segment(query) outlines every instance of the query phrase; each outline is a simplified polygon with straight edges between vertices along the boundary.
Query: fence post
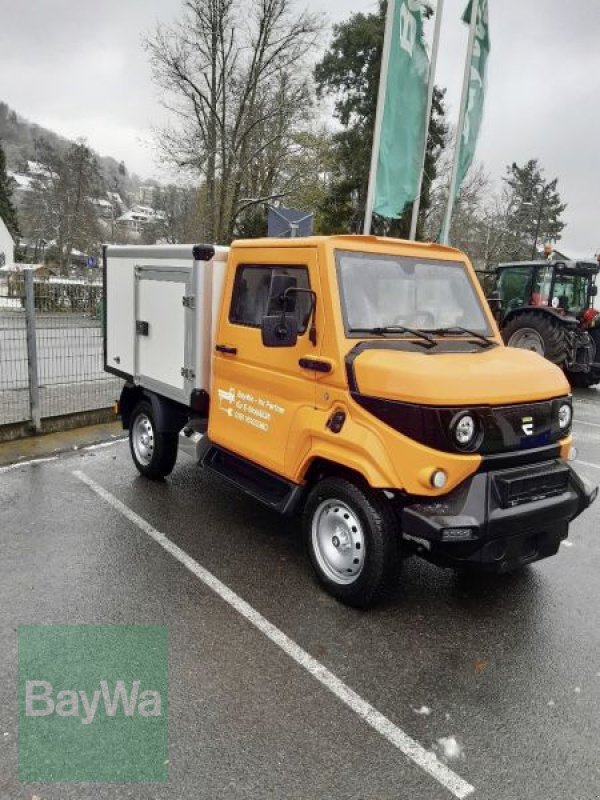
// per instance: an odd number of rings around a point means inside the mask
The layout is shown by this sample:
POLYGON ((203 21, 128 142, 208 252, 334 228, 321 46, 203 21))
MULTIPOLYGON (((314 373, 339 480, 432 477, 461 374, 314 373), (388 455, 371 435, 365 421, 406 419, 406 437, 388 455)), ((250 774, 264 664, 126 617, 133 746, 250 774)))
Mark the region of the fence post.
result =
POLYGON ((28 370, 28 380, 31 418, 33 430, 37 433, 41 432, 41 425, 39 391, 37 351, 35 305, 33 273, 32 269, 24 269, 25 281, 25 300, 28 370))

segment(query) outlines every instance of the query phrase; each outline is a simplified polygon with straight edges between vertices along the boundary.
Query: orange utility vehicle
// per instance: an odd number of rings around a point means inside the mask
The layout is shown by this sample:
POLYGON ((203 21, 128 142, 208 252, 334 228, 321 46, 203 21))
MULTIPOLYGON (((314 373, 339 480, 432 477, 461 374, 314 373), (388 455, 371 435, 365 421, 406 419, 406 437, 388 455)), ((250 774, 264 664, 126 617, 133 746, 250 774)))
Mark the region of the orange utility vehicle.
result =
POLYGON ((556 553, 572 521, 595 500, 597 493, 568 463, 571 452, 572 401, 568 382, 560 369, 533 352, 506 348, 467 257, 459 251, 443 246, 364 236, 338 236, 301 239, 237 241, 229 248, 206 246, 105 247, 106 370, 125 379, 119 407, 137 469, 150 479, 162 478, 172 471, 180 448, 202 465, 282 514, 302 514, 307 549, 318 578, 333 595, 351 605, 367 607, 392 585, 401 559, 412 552, 443 566, 507 572, 556 553))

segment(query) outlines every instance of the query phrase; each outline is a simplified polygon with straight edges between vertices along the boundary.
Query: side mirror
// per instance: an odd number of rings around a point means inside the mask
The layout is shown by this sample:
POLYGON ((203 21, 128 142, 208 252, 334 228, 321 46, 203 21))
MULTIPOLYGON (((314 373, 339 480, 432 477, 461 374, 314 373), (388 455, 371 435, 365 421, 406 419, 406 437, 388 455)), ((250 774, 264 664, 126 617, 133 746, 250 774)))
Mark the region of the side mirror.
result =
POLYGON ((261 329, 263 346, 267 347, 294 347, 298 339, 298 323, 295 316, 288 316, 284 314, 273 315, 265 316, 262 321, 261 329))
POLYGON ((597 285, 593 285, 590 289, 590 296, 595 298, 598 294, 598 287, 597 285))

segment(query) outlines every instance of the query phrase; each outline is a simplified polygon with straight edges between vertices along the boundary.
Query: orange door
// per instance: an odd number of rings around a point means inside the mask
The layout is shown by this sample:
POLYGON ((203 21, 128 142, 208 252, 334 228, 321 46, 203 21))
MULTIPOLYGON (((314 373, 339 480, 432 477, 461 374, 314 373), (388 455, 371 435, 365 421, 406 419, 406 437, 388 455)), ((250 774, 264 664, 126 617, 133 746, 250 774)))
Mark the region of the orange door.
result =
POLYGON ((320 331, 322 327, 322 311, 319 301, 320 292, 316 248, 250 248, 230 251, 231 265, 224 290, 227 305, 222 309, 213 362, 213 385, 211 391, 211 408, 208 433, 211 441, 272 471, 283 475, 287 440, 294 417, 304 406, 314 407, 316 386, 315 372, 302 366, 303 360, 316 357, 320 351, 320 331), (281 276, 298 287, 315 291, 317 295, 316 346, 310 341, 308 315, 312 303, 308 294, 294 293, 295 309, 292 313, 298 318, 299 333, 296 345, 291 347, 265 347, 262 342, 261 321, 266 314, 278 313, 281 308, 280 296, 275 296, 281 284, 281 276))

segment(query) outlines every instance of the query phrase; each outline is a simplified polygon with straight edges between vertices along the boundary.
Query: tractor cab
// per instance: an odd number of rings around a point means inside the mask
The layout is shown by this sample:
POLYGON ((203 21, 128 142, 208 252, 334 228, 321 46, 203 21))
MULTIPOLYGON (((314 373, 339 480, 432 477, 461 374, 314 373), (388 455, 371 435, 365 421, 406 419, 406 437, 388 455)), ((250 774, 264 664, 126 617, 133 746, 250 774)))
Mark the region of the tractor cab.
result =
POLYGON ((550 260, 502 264, 497 269, 493 302, 504 341, 508 346, 536 351, 564 369, 573 386, 588 387, 600 382, 600 314, 594 307, 597 290, 596 280, 600 269, 600 262, 550 260))
POLYGON ((597 315, 593 313, 595 298, 597 294, 596 278, 600 269, 600 265, 594 262, 558 261, 548 262, 527 262, 499 265, 496 275, 496 295, 500 301, 502 317, 506 317, 512 312, 527 307, 552 309, 561 316, 574 318, 585 326, 597 315))

